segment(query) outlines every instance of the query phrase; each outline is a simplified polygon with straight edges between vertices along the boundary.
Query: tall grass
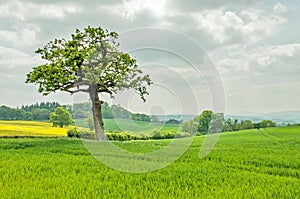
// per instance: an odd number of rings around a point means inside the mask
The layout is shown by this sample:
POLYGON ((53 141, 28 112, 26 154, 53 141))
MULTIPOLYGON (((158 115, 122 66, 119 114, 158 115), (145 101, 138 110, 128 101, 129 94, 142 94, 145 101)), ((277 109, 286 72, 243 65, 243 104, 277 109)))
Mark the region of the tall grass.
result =
MULTIPOLYGON (((121 172, 110 168, 97 161, 86 149, 80 140, 63 138, 55 139, 0 139, 0 154, 1 158, 0 165, 0 198, 299 198, 300 194, 300 127, 288 127, 286 128, 275 128, 234 132, 221 134, 217 144, 209 155, 200 160, 198 156, 204 137, 196 137, 190 148, 179 159, 169 166, 155 172, 136 174, 121 172)), ((116 144, 126 150, 139 153, 157 150, 168 144, 169 140, 160 140, 158 141, 145 141, 117 142, 116 144)))

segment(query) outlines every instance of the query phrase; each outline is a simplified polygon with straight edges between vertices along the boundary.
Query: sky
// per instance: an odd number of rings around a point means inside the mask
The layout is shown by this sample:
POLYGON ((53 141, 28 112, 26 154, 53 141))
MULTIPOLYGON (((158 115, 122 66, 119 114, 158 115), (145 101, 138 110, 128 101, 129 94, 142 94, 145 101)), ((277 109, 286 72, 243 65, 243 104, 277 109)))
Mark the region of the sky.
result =
POLYGON ((120 104, 131 111, 152 114, 197 114, 206 109, 211 109, 228 114, 241 113, 255 113, 300 110, 300 25, 300 3, 296 0, 277 1, 271 0, 242 0, 238 1, 230 0, 114 0, 50 0, 46 1, 36 0, 1 0, 0 6, 0 105, 19 107, 23 104, 29 104, 45 101, 56 101, 65 104, 88 100, 88 96, 82 95, 71 96, 67 93, 57 92, 46 97, 37 92, 37 86, 32 84, 25 84, 26 75, 34 67, 45 62, 33 51, 56 38, 69 38, 76 28, 82 29, 90 25, 118 32, 120 36, 120 48, 136 58, 142 70, 151 76, 154 84, 148 88, 150 94, 147 98, 147 102, 143 103, 135 92, 129 91, 117 95, 112 99, 105 95, 99 95, 102 99, 114 104, 120 104))

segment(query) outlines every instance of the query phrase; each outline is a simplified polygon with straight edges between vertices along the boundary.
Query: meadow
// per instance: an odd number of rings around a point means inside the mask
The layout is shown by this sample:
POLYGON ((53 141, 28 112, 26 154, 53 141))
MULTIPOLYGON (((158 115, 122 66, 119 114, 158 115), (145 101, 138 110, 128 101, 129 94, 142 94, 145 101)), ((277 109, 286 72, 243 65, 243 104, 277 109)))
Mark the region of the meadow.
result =
MULTIPOLYGON (((83 144, 81 140, 64 138, 44 138, 0 139, 0 153, 1 157, 0 168, 0 198, 300 198, 300 127, 281 127, 256 130, 248 130, 221 134, 217 143, 210 154, 200 160, 198 155, 205 136, 196 137, 187 151, 171 165, 156 171, 138 174, 122 172, 111 168, 101 163, 92 156, 83 144)), ((115 142, 116 145, 133 152, 146 152, 155 151, 167 145, 170 140, 150 140, 144 141, 115 142)), ((183 143, 185 139, 180 139, 183 143)))
MULTIPOLYGON (((125 119, 104 119, 104 126, 106 130, 111 131, 118 131, 122 132, 123 131, 133 134, 142 134, 140 133, 146 134, 150 134, 155 130, 164 132, 169 131, 173 131, 177 132, 179 128, 179 124, 169 124, 161 122, 153 122, 137 121, 125 119)), ((84 120, 75 120, 75 125, 78 126, 85 127, 89 127, 85 124, 84 120)))

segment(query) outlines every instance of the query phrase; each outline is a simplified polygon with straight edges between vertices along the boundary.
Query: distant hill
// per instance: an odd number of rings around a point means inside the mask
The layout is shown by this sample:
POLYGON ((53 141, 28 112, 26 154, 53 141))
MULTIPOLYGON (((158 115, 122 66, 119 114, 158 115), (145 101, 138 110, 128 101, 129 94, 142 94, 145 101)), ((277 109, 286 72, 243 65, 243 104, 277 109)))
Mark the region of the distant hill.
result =
POLYGON ((258 122, 265 119, 267 120, 271 120, 275 122, 279 125, 283 125, 291 124, 300 123, 300 111, 281 111, 283 112, 278 112, 264 113, 258 114, 252 113, 248 115, 248 114, 242 115, 244 114, 238 114, 226 115, 227 118, 229 118, 241 120, 250 120, 253 122, 258 122))
POLYGON ((166 115, 154 115, 161 121, 167 121, 171 119, 174 119, 180 121, 182 120, 184 122, 192 119, 196 117, 196 115, 189 115, 173 114, 170 114, 166 115))

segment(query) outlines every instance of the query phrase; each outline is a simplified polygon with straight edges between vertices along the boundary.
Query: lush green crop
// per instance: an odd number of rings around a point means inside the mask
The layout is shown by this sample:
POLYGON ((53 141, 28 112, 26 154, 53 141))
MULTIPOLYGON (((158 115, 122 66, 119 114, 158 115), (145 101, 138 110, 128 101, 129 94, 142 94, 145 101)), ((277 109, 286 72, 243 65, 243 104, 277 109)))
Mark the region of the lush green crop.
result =
MULTIPOLYGON (((212 152, 203 159, 199 159, 198 155, 204 137, 196 137, 193 143, 186 153, 171 165, 158 171, 140 174, 124 173, 110 168, 97 161, 86 149, 80 140, 63 138, 53 139, 0 139, 0 154, 1 158, 0 167, 0 198, 299 198, 300 194, 300 127, 288 127, 286 128, 274 128, 226 133, 222 134, 212 152)), ((116 145, 133 152, 147 152, 154 151, 168 144, 170 140, 115 142, 116 145)))
MULTIPOLYGON (((123 131, 128 132, 134 134, 142 134, 140 133, 146 134, 150 134, 154 132, 152 131, 160 131, 164 132, 169 131, 173 131, 177 132, 179 128, 179 124, 168 124, 156 122, 148 122, 131 120, 123 119, 104 119, 104 126, 105 130, 112 131, 123 131)), ((87 127, 83 120, 76 120, 76 126, 80 126, 87 127)))

